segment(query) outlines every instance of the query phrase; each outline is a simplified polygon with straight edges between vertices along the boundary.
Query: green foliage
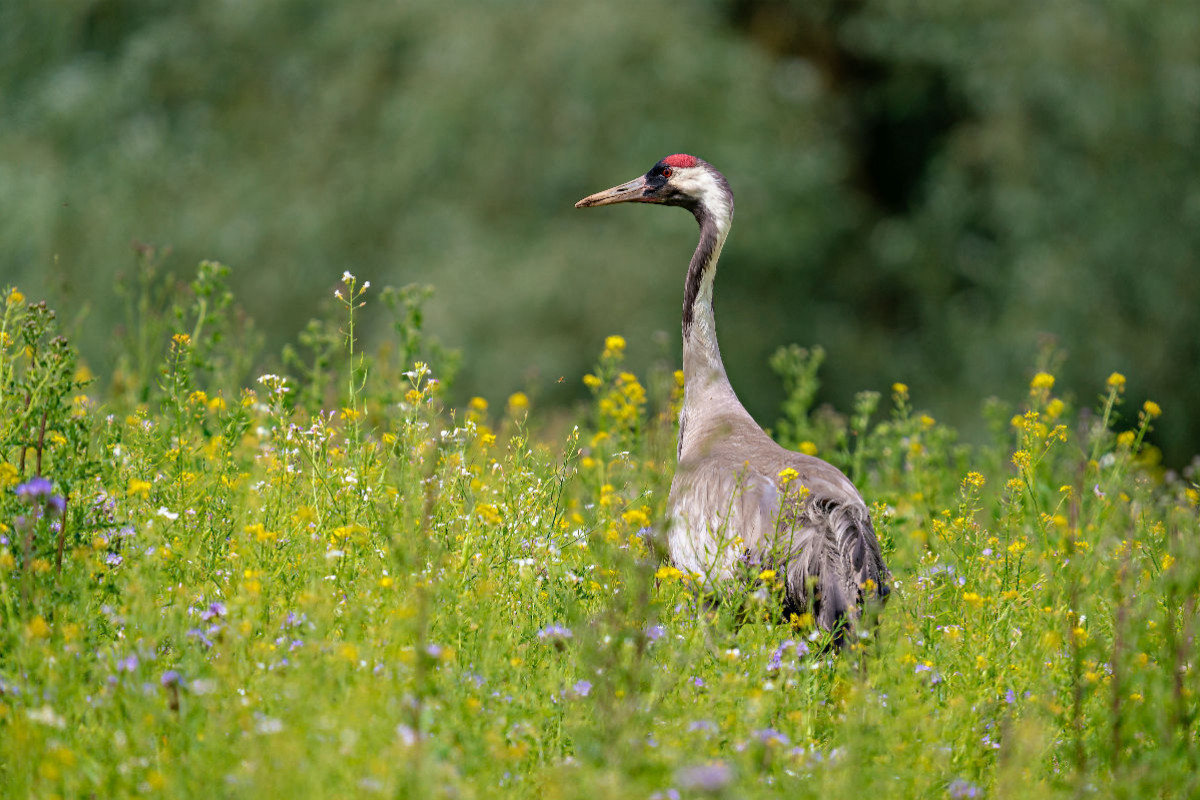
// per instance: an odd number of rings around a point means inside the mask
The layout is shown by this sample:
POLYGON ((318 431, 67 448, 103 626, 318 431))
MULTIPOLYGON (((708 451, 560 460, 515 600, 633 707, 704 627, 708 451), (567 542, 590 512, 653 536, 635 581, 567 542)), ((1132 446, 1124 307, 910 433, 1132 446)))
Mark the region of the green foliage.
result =
MULTIPOLYGON (((1047 336, 1071 355, 1059 377, 1065 394, 1087 398, 1094 374, 1118 368, 1169 409, 1186 409, 1200 393, 1199 340, 1200 209, 1194 132, 1200 125, 1200 11, 1194 2, 914 3, 882 0, 849 4, 809 0, 577 4, 361 0, 323 5, 299 0, 239 5, 122 0, 59 4, 9 0, 0 12, 0 276, 87 308, 77 342, 91 367, 109 373, 107 342, 123 311, 108 290, 125 263, 138 288, 145 256, 128 254, 130 237, 159 244, 156 270, 178 274, 212 253, 239 269, 234 286, 277 353, 328 300, 326 275, 348 268, 381 284, 436 283, 443 291, 428 307, 428 326, 452 346, 469 347, 458 386, 496 400, 524 387, 531 374, 557 378, 585 369, 589 350, 618 320, 632 340, 674 328, 693 227, 685 214, 640 208, 585 215, 570 208, 576 198, 639 173, 669 152, 694 151, 725 171, 737 195, 738 219, 723 258, 716 303, 732 377, 759 419, 772 418, 780 395, 761 364, 780 341, 823 342, 833 364, 819 399, 847 409, 855 392, 907 379, 935 414, 979 441, 974 401, 1019 382, 1047 336)), ((1156 443, 1176 468, 1200 448, 1200 422, 1180 412, 1165 418, 1156 443)), ((126 350, 133 384, 144 388, 159 355, 126 350)), ((556 404, 583 396, 566 384, 547 389, 556 404)), ((391 339, 383 322, 363 331, 366 341, 391 339)))
MULTIPOLYGON (((672 467, 680 378, 664 365, 642 382, 627 364, 637 341, 610 335, 585 385, 594 396, 570 421, 517 392, 500 411, 478 396, 461 408, 448 401, 437 358, 396 368, 396 350, 364 351, 354 337, 376 307, 370 286, 346 272, 321 337, 321 363, 296 361, 304 377, 270 374, 222 387, 246 342, 222 332, 235 307, 218 264, 203 263, 196 281, 166 301, 182 313, 147 319, 148 385, 87 386, 47 307, 6 291, 0 355, 0 784, 10 796, 211 796, 214 784, 227 796, 671 796, 671 792, 733 796, 1071 797, 1101 785, 1110 797, 1187 797, 1196 794, 1196 603, 1200 593, 1200 476, 1166 474, 1150 461, 1144 439, 1163 413, 1153 402, 1131 410, 1122 374, 1107 378, 1094 414, 1056 394, 1053 375, 1039 371, 1008 410, 992 404, 993 434, 981 447, 959 445, 953 430, 914 408, 909 386, 896 383, 885 411, 879 393, 863 392, 848 418, 814 407, 820 350, 785 349, 773 361, 790 393, 781 430, 853 472, 870 503, 894 579, 890 602, 854 648, 835 653, 805 618, 782 619, 780 582, 768 571, 717 588, 664 564, 658 536, 672 467), (45 416, 45 437, 29 432, 45 416)), ((397 341, 406 354, 439 352, 421 330, 424 290, 384 294, 401 298, 397 341)))

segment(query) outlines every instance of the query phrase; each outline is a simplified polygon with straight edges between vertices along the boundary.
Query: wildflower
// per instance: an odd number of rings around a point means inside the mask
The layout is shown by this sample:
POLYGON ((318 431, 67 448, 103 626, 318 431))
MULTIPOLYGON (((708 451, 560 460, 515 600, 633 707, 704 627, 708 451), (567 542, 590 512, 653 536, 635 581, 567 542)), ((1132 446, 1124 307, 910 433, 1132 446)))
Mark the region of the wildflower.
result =
POLYGON ((949 797, 954 798, 976 798, 982 796, 981 791, 977 786, 962 779, 956 779, 948 785, 947 790, 949 797))
POLYGON ((17 483, 19 479, 19 474, 16 467, 6 462, 0 462, 0 489, 4 489, 17 483))
POLYGON ((654 642, 661 638, 665 633, 665 627, 659 624, 649 625, 645 630, 645 635, 650 642, 654 642))
POLYGON ((478 503, 475 508, 476 515, 484 522, 488 524, 500 524, 503 519, 498 509, 495 505, 486 503, 478 503))
POLYGON ((1155 402, 1151 400, 1147 400, 1143 405, 1143 409, 1149 418, 1155 418, 1161 415, 1162 411, 1159 405, 1155 402))
POLYGON ((169 688, 175 686, 179 686, 183 685, 182 677, 178 671, 172 669, 164 672, 160 679, 160 684, 165 688, 169 688))
POLYGON ((982 474, 978 472, 973 471, 968 473, 964 481, 964 483, 976 489, 982 488, 985 484, 985 480, 982 474))
POLYGON ((787 746, 790 742, 787 736, 772 728, 767 728, 755 731, 752 734, 756 739, 768 747, 774 745, 787 746))
POLYGON ((1124 431, 1117 435, 1117 443, 1119 447, 1126 448, 1132 447, 1136 437, 1135 433, 1132 431, 1124 431))
POLYGON ((581 697, 587 697, 593 685, 588 680, 580 680, 575 683, 572 688, 575 694, 581 697))
POLYGON ((1124 375, 1118 372, 1111 373, 1106 382, 1107 386, 1111 389, 1117 390, 1118 392, 1123 391, 1126 383, 1126 379, 1124 375))
POLYGON ((510 415, 515 415, 528 409, 530 404, 528 396, 524 393, 519 391, 512 394, 508 399, 508 408, 510 415))
POLYGON ((565 626, 556 623, 548 626, 538 631, 537 634, 539 641, 552 645, 557 649, 561 650, 565 648, 567 641, 573 638, 573 632, 565 626))
POLYGON ((190 345, 191 341, 190 335, 186 333, 177 333, 172 336, 173 345, 178 348, 182 348, 190 345))
POLYGON ((51 496, 52 492, 52 485, 49 480, 41 476, 37 476, 18 486, 15 491, 18 497, 27 503, 32 503, 39 502, 51 496))
POLYGON ((47 479, 41 476, 36 476, 25 483, 18 485, 15 489, 17 496, 27 504, 43 507, 50 516, 62 514, 66 506, 64 498, 53 493, 52 483, 47 479))
POLYGON ((20 291, 13 287, 10 291, 6 299, 6 305, 16 305, 24 302, 25 296, 20 291))
POLYGON ((1043 390, 1047 391, 1053 388, 1055 381, 1054 375, 1044 372, 1038 372, 1033 378, 1030 383, 1031 390, 1035 392, 1043 390))
POLYGON ((909 387, 905 384, 901 382, 894 382, 891 388, 894 394, 900 397, 906 397, 909 391, 909 387))
POLYGON ((677 783, 685 790, 692 790, 707 794, 717 794, 721 792, 732 782, 733 776, 732 769, 723 762, 716 762, 711 764, 688 767, 679 770, 676 776, 677 783))
POLYGON ((147 497, 152 487, 150 482, 136 478, 131 478, 128 484, 126 492, 127 496, 140 495, 143 499, 147 497))
POLYGON ((178 520, 179 513, 171 511, 165 507, 161 507, 157 510, 156 515, 170 521, 178 520))
POLYGON ((648 515, 644 509, 630 509, 622 514, 623 520, 631 526, 640 529, 650 526, 651 521, 648 515))
POLYGON ((1031 463, 1031 457, 1028 451, 1024 450, 1017 450, 1012 457, 1012 463, 1021 470, 1029 470, 1031 463))
POLYGON ((664 565, 657 570, 655 574, 655 578, 662 581, 669 581, 675 579, 681 578, 683 574, 680 570, 672 566, 664 565))
POLYGON ((30 638, 40 639, 41 638, 49 638, 51 630, 43 616, 37 615, 30 622, 27 627, 27 632, 30 638))
POLYGON ((590 389, 594 390, 600 388, 603 382, 600 378, 593 374, 590 373, 583 376, 583 383, 590 389))
POLYGON ((605 348, 606 354, 611 354, 618 355, 626 348, 626 341, 621 335, 611 335, 605 338, 605 348))
POLYGON ((140 661, 135 653, 117 662, 117 672, 127 672, 132 673, 137 670, 140 661))
POLYGON ((817 445, 811 441, 805 440, 800 443, 798 447, 801 452, 806 455, 813 456, 817 455, 818 451, 817 445))
POLYGON ((794 468, 786 467, 777 474, 780 479, 782 484, 786 485, 798 477, 798 473, 794 468))
POLYGON ((227 609, 224 603, 215 600, 205 611, 201 612, 200 616, 203 621, 209 621, 215 618, 220 618, 226 616, 227 609))

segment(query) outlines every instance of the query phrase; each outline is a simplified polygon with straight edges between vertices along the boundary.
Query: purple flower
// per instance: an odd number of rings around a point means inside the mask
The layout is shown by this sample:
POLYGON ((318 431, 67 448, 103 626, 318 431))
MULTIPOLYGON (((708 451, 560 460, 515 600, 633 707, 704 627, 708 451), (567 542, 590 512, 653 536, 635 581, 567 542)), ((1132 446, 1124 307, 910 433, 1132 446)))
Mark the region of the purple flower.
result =
POLYGON ((182 685, 182 679, 180 673, 175 670, 167 670, 162 674, 160 681, 161 685, 166 688, 182 685))
POLYGON ((560 642, 573 638, 573 632, 568 628, 562 625, 556 623, 548 626, 538 631, 537 635, 538 639, 543 641, 560 642))
POLYGON ((119 661, 117 665, 118 672, 127 672, 131 673, 135 671, 139 665, 139 660, 136 654, 130 654, 129 656, 119 661))
POLYGON ((593 685, 588 680, 580 680, 575 683, 572 688, 577 695, 581 697, 587 697, 593 685))
POLYGON ((665 627, 659 624, 657 624, 646 627, 645 634, 649 641, 654 642, 661 638, 665 633, 665 627))
POLYGON ((201 612, 201 620, 208 621, 216 617, 222 617, 226 615, 227 611, 226 605, 218 601, 212 603, 205 611, 201 612))
POLYGON ((754 731, 752 735, 761 742, 766 745, 779 744, 777 745, 786 746, 790 743, 788 737, 773 728, 766 728, 760 730, 754 731))
POLYGON ((114 567, 120 566, 123 562, 123 557, 117 553, 108 553, 105 560, 107 565, 114 567))
POLYGON ((979 788, 973 784, 961 779, 956 779, 949 784, 948 789, 948 793, 951 798, 976 798, 981 796, 979 788))
POLYGON ((698 720, 690 723, 688 727, 688 732, 695 732, 716 733, 718 730, 717 726, 712 722, 708 720, 698 720))
POLYGON ((208 638, 204 631, 198 628, 192 628, 187 633, 187 637, 199 639, 204 646, 211 649, 214 645, 212 640, 208 638))
POLYGON ((691 681, 696 688, 702 688, 706 686, 705 681, 701 677, 697 676, 693 676, 691 681))
POLYGON ((19 485, 14 489, 18 497, 27 503, 34 503, 49 499, 52 495, 52 483, 43 476, 35 476, 25 483, 19 485))
POLYGON ((1005 699, 1006 703, 1011 704, 1015 703, 1016 697, 1012 689, 1008 689, 1005 695, 1005 699))
POLYGON ((717 763, 689 767, 679 770, 676 776, 677 781, 682 788, 700 791, 706 793, 716 793, 721 791, 729 785, 733 777, 732 769, 722 761, 717 763))

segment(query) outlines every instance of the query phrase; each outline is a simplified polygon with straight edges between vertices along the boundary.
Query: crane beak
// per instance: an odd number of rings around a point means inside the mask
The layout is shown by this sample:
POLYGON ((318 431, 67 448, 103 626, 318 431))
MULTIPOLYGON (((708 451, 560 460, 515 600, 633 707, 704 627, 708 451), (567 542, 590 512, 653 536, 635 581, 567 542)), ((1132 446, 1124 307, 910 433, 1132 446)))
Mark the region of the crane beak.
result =
POLYGON ((575 208, 582 208, 628 202, 659 202, 652 194, 653 188, 648 185, 645 176, 641 176, 636 179, 589 196, 582 199, 575 204, 575 208))

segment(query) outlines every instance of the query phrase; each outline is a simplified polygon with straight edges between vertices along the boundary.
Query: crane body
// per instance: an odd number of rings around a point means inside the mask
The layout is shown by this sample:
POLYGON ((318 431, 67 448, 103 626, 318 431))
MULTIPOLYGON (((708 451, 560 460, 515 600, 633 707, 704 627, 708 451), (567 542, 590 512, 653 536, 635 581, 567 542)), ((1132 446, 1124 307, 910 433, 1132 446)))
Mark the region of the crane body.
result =
POLYGON ((670 492, 666 530, 667 549, 673 565, 711 585, 770 568, 784 580, 789 608, 811 612, 818 625, 842 638, 868 602, 884 600, 889 592, 887 571, 865 502, 851 481, 838 469, 821 459, 784 449, 767 435, 740 403, 725 371, 718 344, 712 301, 717 262, 733 221, 734 197, 724 176, 705 161, 679 153, 663 159, 641 177, 578 201, 577 208, 632 202, 681 206, 692 212, 700 226, 700 239, 687 269, 682 321, 684 396, 680 417, 676 470, 670 492))

